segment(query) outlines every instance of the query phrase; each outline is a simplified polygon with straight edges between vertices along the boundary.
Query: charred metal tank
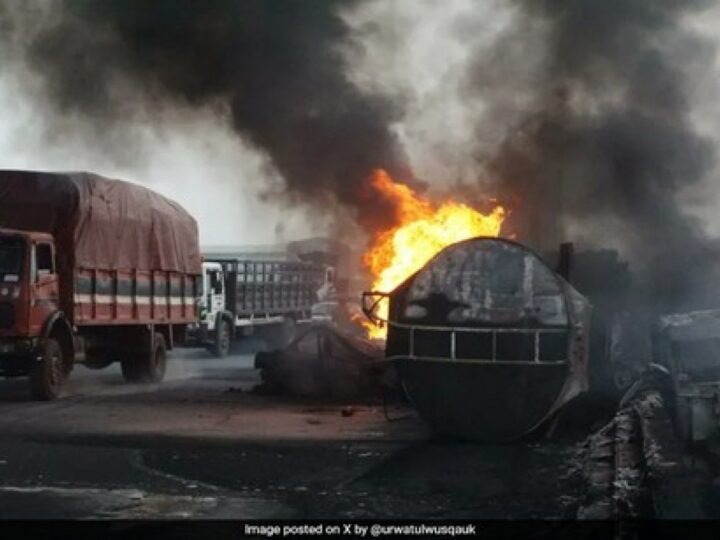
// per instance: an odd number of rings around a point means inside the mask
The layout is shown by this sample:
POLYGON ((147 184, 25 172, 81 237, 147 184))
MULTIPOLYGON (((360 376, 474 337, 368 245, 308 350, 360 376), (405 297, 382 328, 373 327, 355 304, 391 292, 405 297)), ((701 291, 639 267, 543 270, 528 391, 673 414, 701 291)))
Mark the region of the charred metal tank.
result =
POLYGON ((426 422, 438 433, 473 440, 500 442, 515 440, 539 427, 566 403, 588 389, 587 368, 591 306, 586 299, 530 249, 512 241, 493 238, 477 238, 451 245, 439 253, 424 267, 390 293, 365 293, 363 300, 366 313, 372 318, 377 300, 385 296, 390 298, 386 359, 394 361, 408 396, 426 422))

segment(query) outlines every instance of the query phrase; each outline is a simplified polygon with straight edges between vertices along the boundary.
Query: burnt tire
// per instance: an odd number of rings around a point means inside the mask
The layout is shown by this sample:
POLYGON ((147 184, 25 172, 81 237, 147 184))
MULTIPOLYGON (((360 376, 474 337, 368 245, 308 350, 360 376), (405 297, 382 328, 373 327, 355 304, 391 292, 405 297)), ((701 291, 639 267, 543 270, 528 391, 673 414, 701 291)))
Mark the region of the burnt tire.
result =
POLYGON ((166 370, 167 354, 164 336, 162 334, 156 333, 154 337, 154 342, 152 347, 147 351, 141 354, 124 358, 121 362, 121 368, 123 376, 127 382, 144 383, 157 383, 163 380, 166 370))
POLYGON ((230 353, 231 343, 231 332, 229 323, 223 319, 218 322, 215 333, 215 339, 211 349, 213 355, 218 358, 224 358, 230 353))
POLYGON ((31 395, 33 399, 46 401, 55 399, 59 397, 62 384, 66 376, 66 372, 63 362, 63 354, 59 343, 54 339, 47 339, 42 343, 40 353, 41 359, 35 361, 30 373, 30 387, 31 395))

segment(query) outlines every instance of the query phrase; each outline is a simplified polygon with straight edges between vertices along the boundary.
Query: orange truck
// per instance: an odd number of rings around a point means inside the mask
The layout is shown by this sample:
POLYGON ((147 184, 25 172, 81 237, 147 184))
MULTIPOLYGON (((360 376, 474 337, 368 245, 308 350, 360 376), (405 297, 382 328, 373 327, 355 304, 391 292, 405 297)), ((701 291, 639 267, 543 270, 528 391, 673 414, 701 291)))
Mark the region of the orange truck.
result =
POLYGON ((45 400, 57 398, 63 382, 77 362, 98 369, 120 361, 124 378, 131 382, 159 382, 164 377, 167 351, 184 340, 187 326, 198 321, 198 298, 202 269, 196 220, 177 203, 138 185, 85 173, 54 173, 0 170, 0 376, 29 376, 32 397, 45 400))

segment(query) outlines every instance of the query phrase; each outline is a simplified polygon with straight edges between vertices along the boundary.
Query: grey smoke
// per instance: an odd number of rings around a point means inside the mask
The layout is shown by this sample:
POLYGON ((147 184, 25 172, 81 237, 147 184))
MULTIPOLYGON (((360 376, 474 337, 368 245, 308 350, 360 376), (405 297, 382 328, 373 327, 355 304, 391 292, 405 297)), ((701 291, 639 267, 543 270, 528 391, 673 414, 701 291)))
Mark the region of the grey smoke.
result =
POLYGON ((715 306, 720 302, 718 243, 679 201, 683 191, 707 181, 716 166, 715 142, 699 134, 691 119, 696 104, 694 83, 715 66, 715 42, 695 32, 684 21, 712 4, 709 0, 530 0, 433 2, 393 0, 337 1, 129 1, 66 0, 50 3, 49 14, 28 33, 25 27, 4 24, 0 5, 1 39, 21 42, 26 64, 44 81, 53 108, 97 126, 120 122, 139 98, 149 119, 156 107, 214 108, 227 115, 238 135, 260 152, 282 180, 269 191, 291 201, 335 209, 338 201, 370 231, 386 223, 389 209, 364 189, 363 180, 372 168, 383 167, 402 178, 411 179, 404 146, 421 178, 428 172, 445 188, 457 180, 477 183, 512 206, 511 224, 519 240, 544 249, 569 238, 592 247, 619 246, 634 270, 643 293, 656 299, 660 310, 715 306))
POLYGON ((533 81, 533 97, 515 128, 486 163, 500 187, 498 191, 518 205, 513 217, 520 237, 541 245, 564 238, 575 222, 595 227, 594 236, 623 245, 628 256, 639 263, 638 285, 664 310, 716 305, 720 302, 720 245, 706 235, 698 220, 688 215, 678 202, 678 192, 705 179, 715 165, 716 153, 712 141, 698 134, 691 121, 693 82, 703 70, 711 69, 715 54, 714 44, 685 28, 683 17, 708 7, 709 1, 575 0, 518 1, 523 16, 496 44, 495 50, 478 55, 471 71, 470 88, 478 94, 503 102, 503 69, 510 69, 502 57, 525 40, 524 31, 533 26, 541 26, 547 45, 542 67, 533 81))
POLYGON ((347 27, 336 13, 339 1, 310 2, 295 0, 213 0, 205 1, 175 0, 106 2, 95 0, 66 0, 54 3, 54 17, 26 44, 26 58, 33 69, 45 79, 54 106, 69 114, 78 114, 96 123, 111 122, 123 116, 127 103, 141 94, 146 100, 149 115, 154 102, 174 101, 191 106, 206 106, 213 103, 225 104, 237 133, 266 154, 285 182, 283 194, 291 200, 320 207, 340 203, 354 211, 356 220, 370 230, 387 223, 392 212, 363 184, 374 168, 383 168, 412 181, 401 150, 388 126, 402 110, 384 97, 362 93, 346 79, 340 48, 347 36, 347 27), (116 92, 118 85, 135 89, 137 94, 116 92))

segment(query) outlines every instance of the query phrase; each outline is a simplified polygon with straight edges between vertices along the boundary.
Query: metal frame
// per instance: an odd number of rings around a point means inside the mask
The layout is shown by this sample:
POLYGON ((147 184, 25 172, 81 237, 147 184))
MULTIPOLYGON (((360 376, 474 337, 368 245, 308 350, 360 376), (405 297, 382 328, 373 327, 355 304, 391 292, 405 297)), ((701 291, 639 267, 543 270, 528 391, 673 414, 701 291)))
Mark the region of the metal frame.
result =
POLYGON ((236 288, 236 301, 235 312, 238 319, 251 318, 260 313, 265 317, 278 316, 297 313, 301 314, 308 311, 316 300, 317 289, 322 285, 325 268, 311 263, 300 262, 236 259, 228 260, 218 258, 207 261, 219 263, 225 272, 236 272, 235 284, 230 285, 236 288))
POLYGON ((378 304, 384 299, 389 299, 390 294, 376 291, 362 293, 362 309, 366 316, 376 325, 385 325, 409 330, 408 335, 408 354, 387 356, 385 360, 409 360, 467 362, 483 364, 504 365, 535 365, 550 366, 565 365, 569 363, 569 358, 557 361, 540 361, 539 357, 540 345, 540 335, 554 333, 572 333, 572 327, 554 328, 524 328, 456 327, 416 325, 395 322, 378 317, 375 312, 378 304), (501 333, 511 333, 534 334, 534 351, 533 360, 497 360, 497 335, 501 333), (492 334, 492 358, 467 358, 457 359, 456 354, 457 333, 477 333, 492 334), (446 356, 416 356, 414 339, 416 330, 443 332, 450 333, 450 354, 446 356))
POLYGON ((444 360, 456 362, 464 362, 481 363, 497 365, 536 365, 551 366, 564 365, 568 363, 568 358, 557 361, 539 361, 540 334, 550 334, 569 333, 571 328, 537 328, 533 329, 527 328, 494 328, 448 327, 416 325, 386 321, 389 326, 408 330, 408 354, 387 356, 386 360, 395 360, 400 359, 433 361, 444 360), (507 360, 497 359, 497 334, 519 334, 534 334, 534 351, 533 360, 507 360), (458 333, 492 334, 493 339, 492 358, 467 358, 457 359, 456 354, 456 337, 458 333), (450 354, 446 356, 415 356, 415 334, 416 330, 450 333, 450 354))

